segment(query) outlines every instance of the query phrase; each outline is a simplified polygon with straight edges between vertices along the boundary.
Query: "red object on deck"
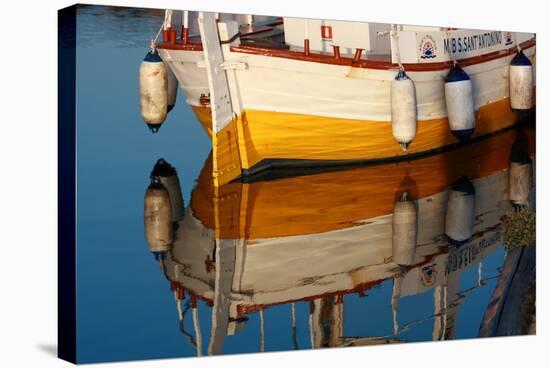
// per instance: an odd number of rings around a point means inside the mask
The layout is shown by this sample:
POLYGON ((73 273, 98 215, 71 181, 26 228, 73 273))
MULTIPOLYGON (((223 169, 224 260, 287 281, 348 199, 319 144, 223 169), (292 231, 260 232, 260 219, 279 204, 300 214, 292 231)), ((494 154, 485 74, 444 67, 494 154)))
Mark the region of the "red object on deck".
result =
POLYGON ((183 300, 185 296, 185 290, 183 288, 179 288, 177 291, 177 296, 178 300, 183 300))
POLYGON ((309 39, 304 39, 304 52, 305 56, 309 56, 310 54, 309 39))
POLYGON ((340 59, 340 50, 339 46, 333 45, 334 58, 336 59, 340 59))
POLYGON ((175 29, 169 28, 167 29, 168 33, 168 40, 169 44, 173 45, 176 44, 177 33, 175 29))
POLYGON ((182 26, 181 37, 183 45, 184 44, 188 44, 189 36, 189 29, 185 27, 182 26))
POLYGON ((332 27, 330 26, 321 26, 321 37, 326 40, 331 40, 333 36, 332 35, 332 27))
POLYGON ((364 49, 358 48, 357 48, 355 52, 354 58, 353 60, 354 62, 358 62, 360 61, 363 50, 364 49))
POLYGON ((168 43, 169 41, 169 32, 170 28, 165 28, 167 29, 163 29, 162 34, 163 43, 168 43))

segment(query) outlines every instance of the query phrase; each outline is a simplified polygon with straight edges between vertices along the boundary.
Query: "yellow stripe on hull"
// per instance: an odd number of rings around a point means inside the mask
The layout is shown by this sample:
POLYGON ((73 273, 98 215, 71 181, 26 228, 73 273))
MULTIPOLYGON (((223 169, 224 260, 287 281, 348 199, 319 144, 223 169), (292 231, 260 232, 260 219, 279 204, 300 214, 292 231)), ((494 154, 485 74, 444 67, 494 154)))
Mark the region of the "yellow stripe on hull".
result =
MULTIPOLYGON (((215 185, 222 185, 238 177, 241 171, 235 168, 249 169, 264 159, 347 160, 369 160, 400 157, 404 158, 408 155, 432 150, 458 142, 451 133, 446 118, 421 121, 418 124, 416 137, 411 143, 407 152, 403 151, 392 135, 391 122, 342 119, 308 115, 252 110, 248 110, 218 133, 212 141, 217 141, 214 147, 214 166, 215 185), (233 150, 238 145, 238 154, 233 150)), ((517 116, 511 111, 508 98, 480 107, 477 113, 477 124, 474 136, 484 135, 498 131, 513 125, 517 116)), ((195 114, 207 132, 211 132, 211 122, 208 108, 193 107, 195 114)))
POLYGON ((201 172, 191 196, 191 206, 194 215, 208 228, 216 230, 216 237, 232 239, 244 238, 249 239, 280 237, 321 233, 343 229, 363 224, 370 219, 393 213, 396 202, 405 190, 414 199, 420 199, 442 192, 457 179, 464 175, 471 179, 486 177, 509 167, 512 147, 517 142, 522 141, 531 156, 535 156, 535 130, 530 128, 523 128, 519 134, 517 129, 512 129, 487 139, 440 154, 426 157, 418 160, 292 177, 277 180, 248 183, 235 182, 219 187, 212 186, 212 156, 208 158, 201 172))

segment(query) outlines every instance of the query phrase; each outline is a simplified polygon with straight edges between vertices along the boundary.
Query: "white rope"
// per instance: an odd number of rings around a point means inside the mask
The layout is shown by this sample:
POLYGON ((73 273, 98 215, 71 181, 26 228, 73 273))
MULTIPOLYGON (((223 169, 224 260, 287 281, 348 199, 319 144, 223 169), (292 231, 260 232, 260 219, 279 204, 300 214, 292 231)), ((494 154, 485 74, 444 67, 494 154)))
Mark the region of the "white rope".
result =
POLYGON ((180 321, 182 321, 183 317, 183 312, 181 306, 181 304, 178 298, 178 292, 176 291, 174 291, 174 296, 176 304, 178 315, 179 322, 180 321))
POLYGON ((151 39, 150 48, 153 53, 156 49, 155 45, 156 45, 157 40, 162 31, 162 30, 167 28, 171 25, 172 13, 174 11, 166 9, 168 10, 165 11, 165 16, 164 21, 158 31, 155 37, 151 39))
POLYGON ((156 49, 155 45, 156 45, 157 40, 162 31, 164 27, 164 22, 160 27, 155 37, 153 38, 151 38, 150 48, 153 53, 156 49))
POLYGON ((199 321, 198 311, 198 307, 194 307, 193 309, 192 307, 193 322, 195 333, 197 349, 197 354, 199 357, 203 355, 202 350, 202 336, 199 321))
POLYGON ((292 304, 291 302, 291 306, 292 326, 292 340, 296 350, 297 348, 298 350, 297 337, 297 332, 296 313, 296 307, 294 301, 292 304))
POLYGON ((264 322, 264 318, 263 309, 260 309, 259 313, 260 319, 260 326, 261 348, 261 352, 264 352, 265 350, 265 337, 264 322))
POLYGON ((392 294, 391 305, 392 315, 393 327, 394 335, 397 335, 398 333, 399 328, 397 311, 398 309, 398 300, 400 296, 398 291, 396 279, 393 280, 392 294))
POLYGON ((399 44, 399 39, 397 25, 395 24, 394 23, 393 28, 394 28, 392 33, 391 34, 392 38, 394 39, 396 60, 400 71, 404 71, 405 70, 403 65, 401 61, 401 58, 399 44))

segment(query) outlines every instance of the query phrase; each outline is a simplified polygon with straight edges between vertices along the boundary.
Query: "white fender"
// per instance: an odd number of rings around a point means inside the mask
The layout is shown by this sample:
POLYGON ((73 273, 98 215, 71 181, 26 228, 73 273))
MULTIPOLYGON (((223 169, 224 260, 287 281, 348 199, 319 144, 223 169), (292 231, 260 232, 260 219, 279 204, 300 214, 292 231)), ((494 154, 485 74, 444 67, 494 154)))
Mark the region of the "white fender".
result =
POLYGON ((142 62, 139 69, 139 79, 140 107, 142 118, 148 126, 153 132, 157 131, 166 118, 167 114, 167 72, 166 67, 160 58, 156 50, 148 53, 142 62))
POLYGON ((403 265, 411 265, 414 261, 415 250, 417 241, 417 209, 415 203, 407 198, 407 193, 405 192, 400 200, 395 204, 392 222, 392 248, 393 260, 396 264, 403 265))
POLYGON ((168 192, 171 206, 171 216, 172 222, 176 222, 180 221, 184 213, 184 203, 181 191, 180 183, 176 169, 161 157, 156 163, 151 174, 151 178, 157 177, 168 192))
POLYGON ((450 71, 445 80, 445 96, 449 126, 452 133, 455 137, 461 141, 468 140, 474 132, 476 124, 475 108, 474 103, 472 81, 462 68, 456 64, 450 71))
POLYGON ((462 244, 471 238, 473 234, 475 214, 475 189, 473 185, 467 178, 463 177, 455 182, 450 188, 449 193, 445 223, 445 234, 451 244, 462 244))
POLYGON ((159 178, 153 178, 145 194, 144 217, 144 221, 145 235, 148 246, 150 252, 159 253, 165 252, 170 249, 173 239, 172 233, 171 210, 169 195, 167 190, 160 182, 159 178))
POLYGON ((417 114, 416 93, 414 83, 405 73, 404 71, 400 71, 396 77, 391 83, 391 105, 392 131, 393 135, 396 140, 402 147, 405 152, 409 144, 416 137, 417 121, 417 114))
POLYGON ((532 166, 530 158, 528 157, 520 160, 512 160, 509 171, 509 198, 512 203, 516 205, 527 205, 530 191, 532 186, 532 166))
POLYGON ((529 59, 528 59, 521 50, 512 60, 509 69, 510 91, 510 100, 511 108, 515 110, 530 110, 534 105, 533 88, 534 84, 533 67, 529 59))

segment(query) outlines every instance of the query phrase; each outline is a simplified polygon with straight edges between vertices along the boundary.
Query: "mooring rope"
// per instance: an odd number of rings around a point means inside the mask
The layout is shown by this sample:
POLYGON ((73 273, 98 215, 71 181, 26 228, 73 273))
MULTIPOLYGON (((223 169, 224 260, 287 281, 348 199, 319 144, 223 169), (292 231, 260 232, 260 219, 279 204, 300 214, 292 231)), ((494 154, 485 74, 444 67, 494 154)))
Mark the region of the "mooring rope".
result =
POLYGON ((156 49, 155 45, 162 31, 167 28, 166 25, 170 26, 171 22, 172 14, 172 10, 167 9, 165 12, 165 16, 164 20, 154 38, 151 38, 150 47, 151 51, 155 51, 156 49))

